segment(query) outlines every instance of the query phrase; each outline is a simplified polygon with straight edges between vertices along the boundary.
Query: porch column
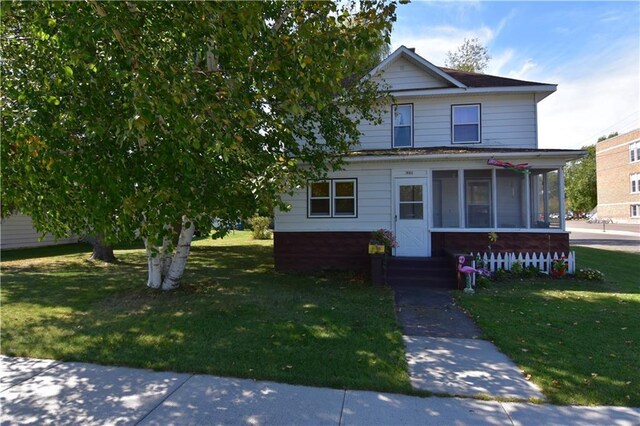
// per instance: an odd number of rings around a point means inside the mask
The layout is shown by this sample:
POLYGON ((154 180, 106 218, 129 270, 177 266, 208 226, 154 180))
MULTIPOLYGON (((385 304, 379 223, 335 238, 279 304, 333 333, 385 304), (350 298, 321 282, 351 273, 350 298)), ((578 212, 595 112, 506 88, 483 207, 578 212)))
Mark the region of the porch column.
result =
POLYGON ((524 187, 525 199, 525 226, 527 229, 531 228, 531 187, 530 183, 531 177, 530 172, 525 175, 525 183, 524 187))
POLYGON ((497 228, 497 190, 496 173, 496 169, 492 167, 491 172, 491 201, 490 205, 491 209, 491 228, 497 228))
POLYGON ((465 195, 464 191, 465 187, 464 182, 464 169, 458 169, 458 192, 459 214, 459 220, 460 228, 467 228, 465 221, 466 215, 465 195))
POLYGON ((565 196, 564 173, 563 168, 559 168, 558 171, 559 195, 559 217, 560 229, 564 231, 565 229, 565 196))
POLYGON ((543 195, 544 193, 543 202, 543 213, 544 219, 542 219, 546 222, 550 222, 549 213, 549 201, 548 178, 548 172, 546 172, 542 175, 543 177, 543 195))

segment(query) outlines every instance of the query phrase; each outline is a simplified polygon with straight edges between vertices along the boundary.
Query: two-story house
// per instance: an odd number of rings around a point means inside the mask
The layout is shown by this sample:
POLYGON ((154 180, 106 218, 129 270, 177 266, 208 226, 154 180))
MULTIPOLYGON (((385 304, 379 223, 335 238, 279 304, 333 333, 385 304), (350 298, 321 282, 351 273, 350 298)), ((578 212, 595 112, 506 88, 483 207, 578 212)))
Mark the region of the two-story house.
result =
POLYGON ((285 200, 292 208, 287 212, 275 211, 274 255, 277 270, 310 270, 326 268, 365 270, 370 267, 367 247, 372 231, 382 228, 393 230, 399 243, 392 255, 400 257, 429 257, 458 252, 486 251, 490 231, 499 234, 492 250, 531 252, 569 252, 569 239, 564 227, 564 196, 563 167, 566 162, 581 157, 582 151, 558 149, 538 149, 537 104, 556 90, 556 85, 524 81, 437 67, 406 47, 401 47, 370 72, 369 76, 384 83, 395 100, 385 109, 383 124, 362 124, 360 146, 349 155, 343 170, 331 173, 325 181, 310 182, 285 200))

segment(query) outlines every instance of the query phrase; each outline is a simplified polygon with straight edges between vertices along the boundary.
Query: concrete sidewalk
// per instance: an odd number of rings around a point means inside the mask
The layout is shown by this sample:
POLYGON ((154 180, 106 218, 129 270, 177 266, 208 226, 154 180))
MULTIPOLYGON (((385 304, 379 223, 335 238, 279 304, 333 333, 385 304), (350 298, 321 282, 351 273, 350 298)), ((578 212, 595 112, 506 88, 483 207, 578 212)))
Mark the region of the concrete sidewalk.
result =
POLYGON ((566 407, 439 397, 424 398, 373 392, 316 388, 201 375, 180 374, 70 362, 2 357, 0 372, 0 402, 2 406, 2 424, 122 424, 167 425, 236 424, 257 425, 271 424, 296 425, 445 425, 449 424, 464 425, 640 425, 640 409, 617 407, 566 407))

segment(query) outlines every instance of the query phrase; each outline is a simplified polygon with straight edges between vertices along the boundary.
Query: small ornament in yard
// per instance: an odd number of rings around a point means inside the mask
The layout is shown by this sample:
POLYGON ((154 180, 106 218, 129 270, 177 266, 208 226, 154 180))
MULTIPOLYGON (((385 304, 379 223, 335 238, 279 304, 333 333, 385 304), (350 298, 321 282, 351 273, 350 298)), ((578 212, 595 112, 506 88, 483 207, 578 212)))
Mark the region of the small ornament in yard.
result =
POLYGON ((465 274, 466 286, 463 291, 467 294, 474 294, 475 292, 472 286, 471 281, 471 274, 478 273, 485 276, 490 276, 490 272, 488 270, 481 268, 474 268, 470 266, 465 266, 464 264, 466 259, 465 256, 459 256, 458 261, 458 271, 465 274))

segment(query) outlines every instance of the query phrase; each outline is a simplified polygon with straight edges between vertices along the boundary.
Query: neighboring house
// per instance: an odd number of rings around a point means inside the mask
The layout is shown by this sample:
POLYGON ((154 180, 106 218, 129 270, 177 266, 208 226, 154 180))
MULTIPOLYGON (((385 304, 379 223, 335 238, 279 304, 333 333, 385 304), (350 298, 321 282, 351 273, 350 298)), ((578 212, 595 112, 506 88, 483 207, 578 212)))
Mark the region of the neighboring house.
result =
POLYGON ((31 217, 20 213, 16 213, 1 220, 0 225, 0 246, 1 250, 10 249, 36 247, 75 243, 78 242, 78 238, 74 237, 64 238, 56 240, 50 235, 46 235, 40 240, 42 233, 38 232, 33 226, 31 217))
POLYGON ((379 228, 391 229, 396 235, 399 245, 392 254, 399 257, 435 257, 457 252, 486 251, 489 244, 488 232, 498 232, 498 241, 492 245, 493 250, 568 252, 569 240, 564 225, 564 191, 563 168, 566 162, 583 156, 583 151, 556 149, 538 149, 537 104, 556 90, 556 85, 516 80, 437 67, 406 47, 401 47, 369 73, 370 78, 383 79, 395 99, 395 104, 387 106, 382 125, 362 124, 360 145, 348 158, 343 171, 331 173, 326 181, 312 182, 284 200, 292 206, 289 212, 275 211, 274 248, 275 263, 278 270, 310 270, 322 268, 365 270, 369 267, 367 247, 371 232, 379 228), (529 163, 529 172, 492 166, 486 162, 491 159, 517 164, 529 163))
POLYGON ((607 139, 596 144, 597 201, 597 212, 599 218, 612 218, 615 222, 632 223, 640 223, 640 128, 627 133, 607 139))

